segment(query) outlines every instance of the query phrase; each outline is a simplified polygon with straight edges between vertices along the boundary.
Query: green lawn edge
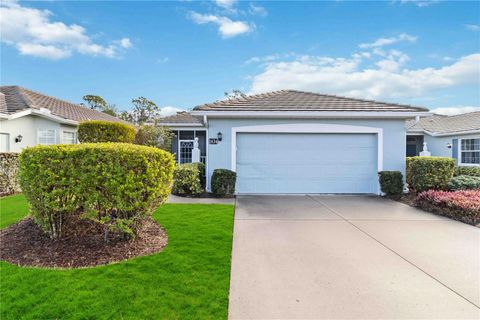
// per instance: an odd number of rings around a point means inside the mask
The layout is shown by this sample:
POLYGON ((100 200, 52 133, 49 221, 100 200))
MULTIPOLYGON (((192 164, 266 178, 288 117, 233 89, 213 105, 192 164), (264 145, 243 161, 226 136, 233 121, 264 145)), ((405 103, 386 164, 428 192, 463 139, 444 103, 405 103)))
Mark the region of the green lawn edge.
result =
MULTIPOLYGON (((0 319, 227 319, 234 206, 222 204, 165 204, 156 210, 153 216, 165 229, 169 238, 169 243, 163 251, 153 255, 136 258, 115 264, 83 269, 47 269, 19 267, 0 261, 0 319)), ((22 194, 0 198, 0 227, 4 228, 26 216, 28 207, 22 194)))

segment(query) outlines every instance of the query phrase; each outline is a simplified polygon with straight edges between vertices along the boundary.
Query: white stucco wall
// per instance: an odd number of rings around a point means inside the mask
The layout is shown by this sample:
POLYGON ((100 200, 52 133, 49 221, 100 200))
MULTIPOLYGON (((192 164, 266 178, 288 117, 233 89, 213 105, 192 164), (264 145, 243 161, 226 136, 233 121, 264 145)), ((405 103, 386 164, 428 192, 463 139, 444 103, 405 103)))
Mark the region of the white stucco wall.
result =
POLYGON ((56 130, 56 139, 57 143, 62 143, 62 132, 64 131, 77 132, 77 126, 64 125, 54 121, 36 116, 32 115, 29 115, 11 120, 0 120, 0 133, 5 133, 9 134, 9 152, 20 152, 23 148, 38 145, 38 136, 37 134, 38 130, 56 130), (19 135, 22 135, 22 141, 18 143, 15 142, 15 138, 19 135))

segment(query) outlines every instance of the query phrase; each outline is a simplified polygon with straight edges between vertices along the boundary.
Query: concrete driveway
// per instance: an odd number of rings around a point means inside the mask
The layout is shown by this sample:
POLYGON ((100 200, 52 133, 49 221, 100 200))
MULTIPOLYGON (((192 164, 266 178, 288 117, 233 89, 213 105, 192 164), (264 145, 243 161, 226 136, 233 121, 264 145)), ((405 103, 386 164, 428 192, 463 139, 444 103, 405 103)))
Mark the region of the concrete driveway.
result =
POLYGON ((229 310, 229 319, 392 319, 396 318, 413 319, 480 319, 480 229, 421 211, 403 204, 373 196, 238 196, 235 217, 229 310))

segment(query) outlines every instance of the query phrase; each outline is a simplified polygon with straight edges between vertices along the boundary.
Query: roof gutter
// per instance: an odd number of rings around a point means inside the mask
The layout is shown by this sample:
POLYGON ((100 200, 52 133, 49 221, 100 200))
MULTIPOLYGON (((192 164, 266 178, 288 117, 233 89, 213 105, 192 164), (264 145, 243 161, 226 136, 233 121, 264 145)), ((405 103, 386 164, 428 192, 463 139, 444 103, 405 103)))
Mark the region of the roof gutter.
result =
POLYGON ((476 134, 480 134, 480 129, 467 130, 451 132, 437 133, 426 130, 419 129, 416 129, 412 130, 407 130, 407 135, 410 133, 415 134, 422 133, 427 134, 434 137, 451 136, 457 135, 476 134))
POLYGON ((432 113, 425 111, 399 112, 377 112, 373 111, 369 112, 363 111, 345 111, 341 112, 337 111, 206 111, 196 110, 189 112, 195 116, 207 116, 211 118, 226 118, 224 117, 233 118, 400 118, 402 119, 420 117, 427 117, 432 115, 432 113))
POLYGON ((156 125, 162 126, 177 127, 204 127, 204 124, 200 123, 161 123, 161 122, 156 125))

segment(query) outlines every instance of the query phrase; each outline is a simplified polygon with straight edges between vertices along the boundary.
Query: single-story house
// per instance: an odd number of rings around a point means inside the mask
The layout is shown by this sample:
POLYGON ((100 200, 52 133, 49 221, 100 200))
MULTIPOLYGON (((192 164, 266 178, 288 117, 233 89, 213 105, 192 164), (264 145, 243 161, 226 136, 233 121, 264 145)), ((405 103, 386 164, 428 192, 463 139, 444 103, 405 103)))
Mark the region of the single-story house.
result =
POLYGON ((407 145, 406 152, 407 156, 417 156, 423 150, 424 142, 428 151, 434 156, 451 157, 457 160, 457 164, 463 166, 480 166, 480 112, 472 112, 463 114, 451 116, 434 115, 429 117, 407 121, 407 145))
POLYGON ((378 172, 385 170, 397 170, 405 174, 406 120, 431 115, 426 108, 290 90, 283 90, 274 92, 218 101, 198 106, 190 112, 163 119, 161 124, 169 126, 176 134, 172 147, 179 163, 191 162, 196 137, 206 166, 207 191, 209 190, 212 173, 217 168, 229 169, 237 172, 237 194, 347 193, 379 193, 378 172))
POLYGON ((73 143, 77 143, 77 127, 79 122, 89 120, 101 120, 118 122, 122 122, 122 120, 104 113, 93 110, 86 107, 49 96, 24 88, 17 86, 0 86, 0 152, 20 152, 22 148, 43 144, 73 143))

